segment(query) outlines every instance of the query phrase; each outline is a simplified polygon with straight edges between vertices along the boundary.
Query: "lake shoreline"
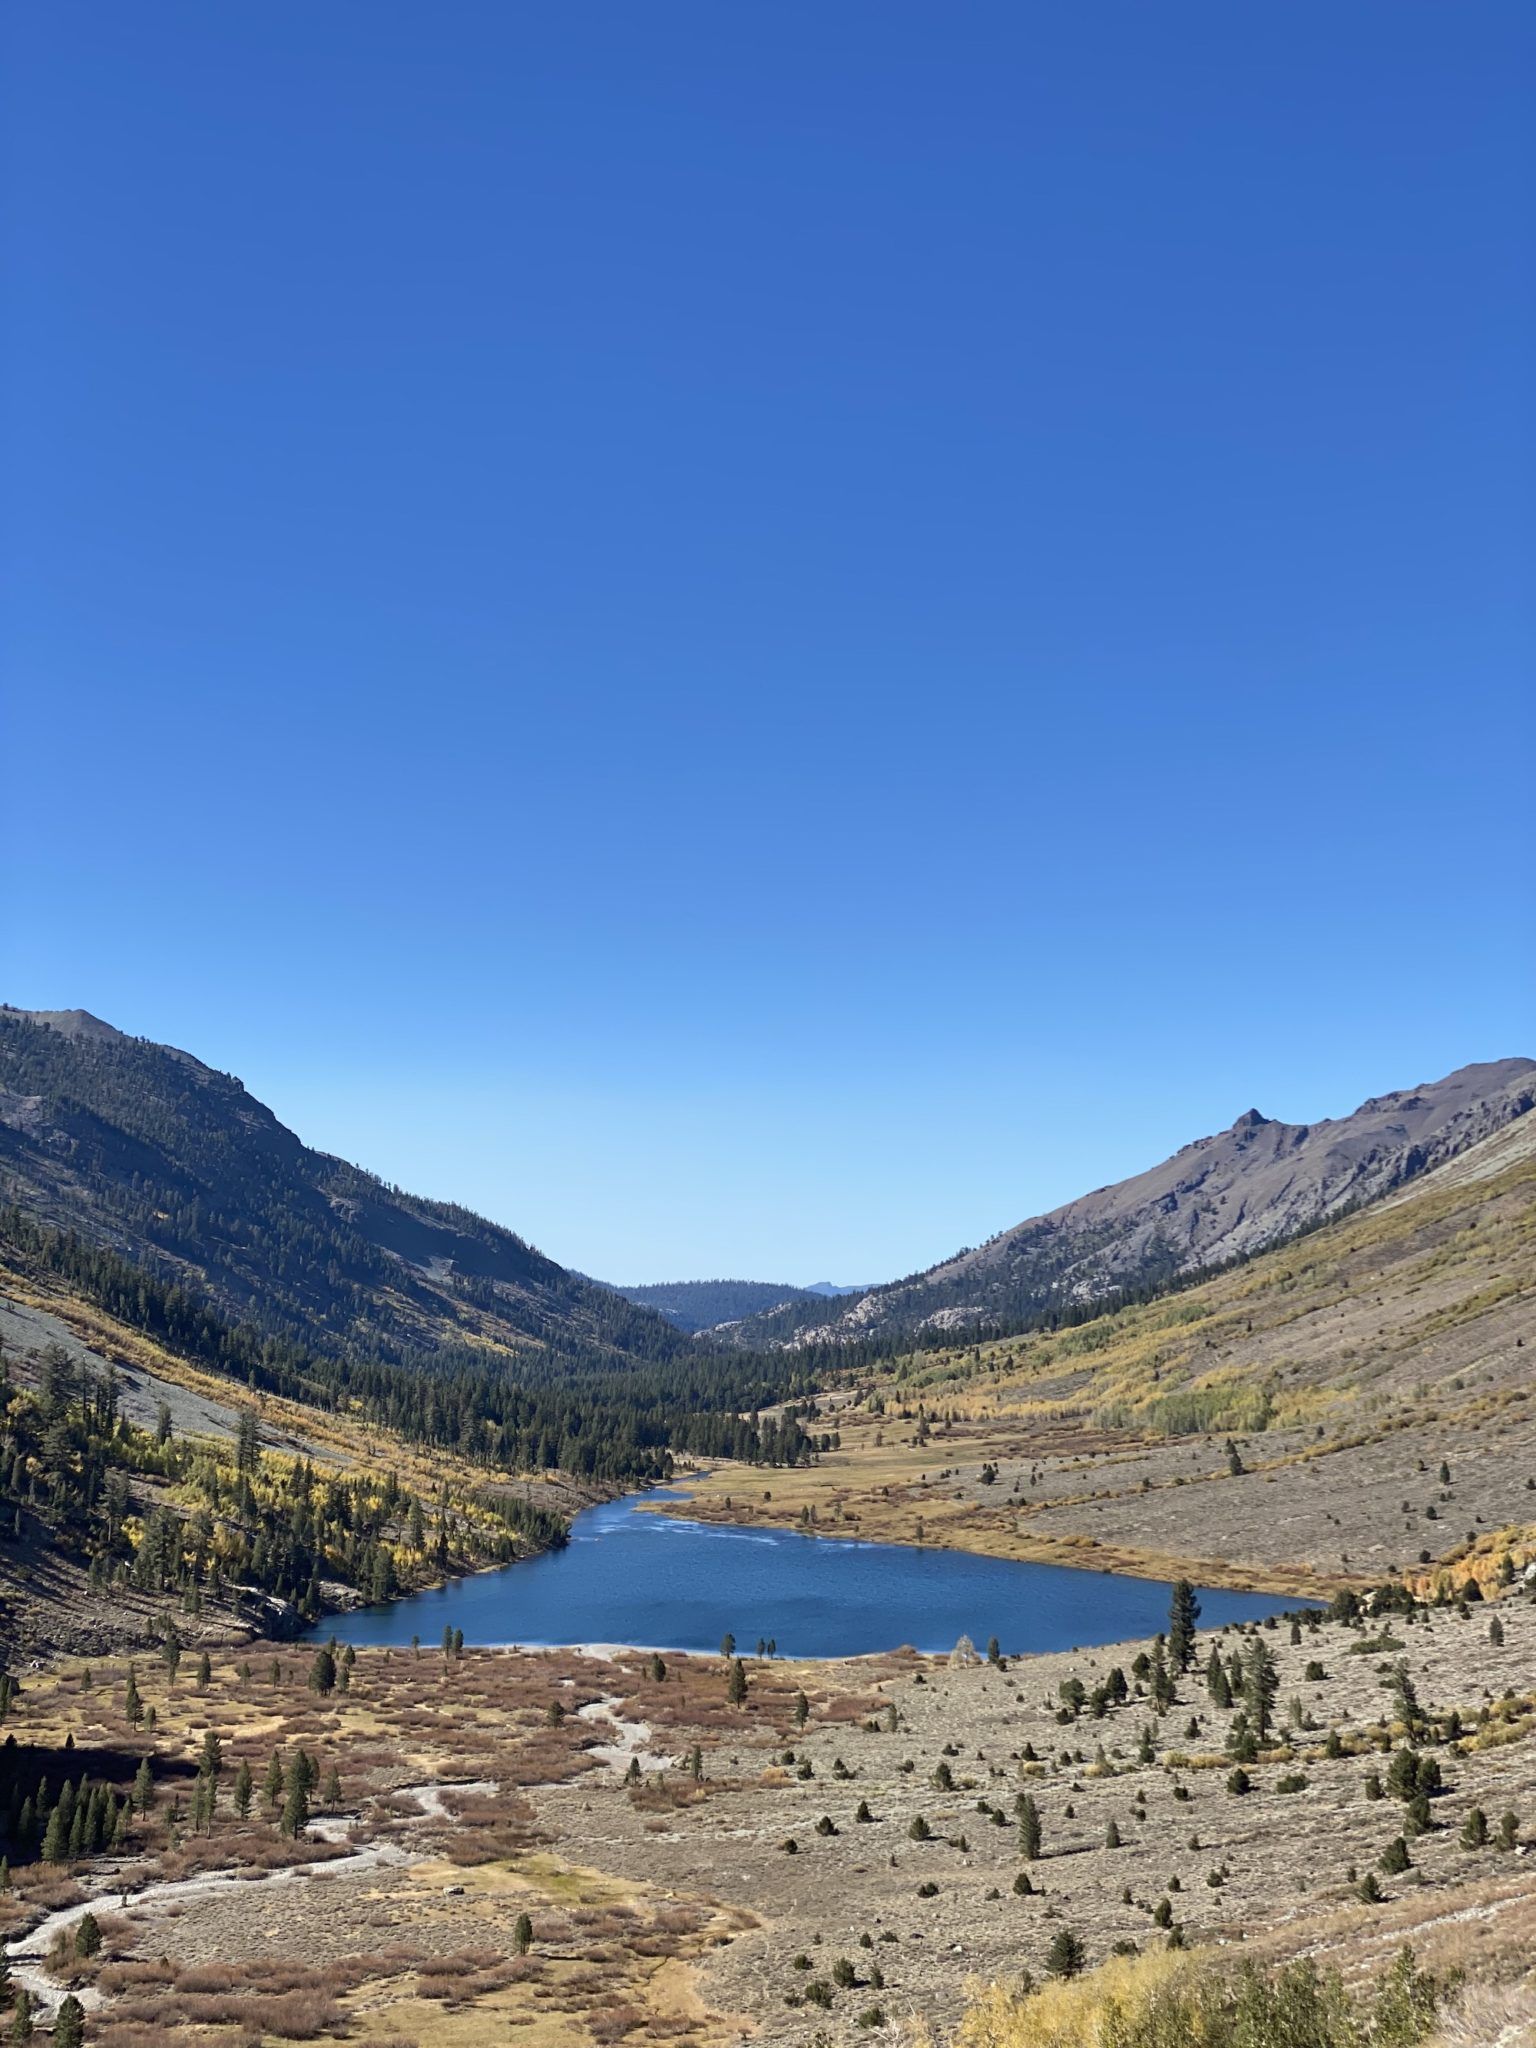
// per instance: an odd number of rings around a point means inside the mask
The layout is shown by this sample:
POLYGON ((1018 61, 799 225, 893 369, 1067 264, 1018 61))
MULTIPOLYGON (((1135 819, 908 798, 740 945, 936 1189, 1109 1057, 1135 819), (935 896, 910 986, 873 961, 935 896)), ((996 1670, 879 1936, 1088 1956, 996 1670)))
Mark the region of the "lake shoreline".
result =
MULTIPOLYGON (((1181 1579, 1213 1589, 1326 1603, 1341 1589, 1360 1591, 1381 1582, 1370 1574, 1320 1574, 1304 1566, 1253 1565, 1100 1543, 1089 1537, 1005 1536, 981 1522, 973 1532, 977 1541, 959 1541, 952 1520, 940 1522, 930 1537, 882 1529, 878 1534, 857 1527, 804 1526, 789 1507, 776 1510, 773 1503, 721 1501, 693 1490, 718 1467, 675 1478, 671 1483, 682 1497, 675 1503, 647 1502, 640 1512, 748 1530, 761 1528, 833 1542, 868 1543, 991 1558, 1001 1562, 1046 1565, 1161 1583, 1181 1579)), ((741 1467, 743 1475, 755 1475, 761 1468, 741 1467)))
MULTIPOLYGON (((429 1650, 451 1633, 467 1646, 535 1655, 563 1651, 613 1657, 632 1653, 705 1659, 772 1652, 777 1662, 838 1662, 908 1650, 922 1658, 948 1656, 963 1638, 982 1646, 996 1638, 1007 1657, 1102 1646, 1151 1635, 1164 1625, 1173 1579, 1105 1570, 1101 1561, 1043 1562, 872 1540, 804 1544, 783 1528, 756 1530, 691 1516, 688 1496, 675 1484, 606 1503, 577 1518, 568 1547, 501 1568, 470 1574, 412 1597, 318 1620, 303 1639, 429 1650)), ((1196 1588, 1214 1623, 1260 1620, 1321 1602, 1289 1591, 1219 1587, 1201 1580, 1196 1588)))

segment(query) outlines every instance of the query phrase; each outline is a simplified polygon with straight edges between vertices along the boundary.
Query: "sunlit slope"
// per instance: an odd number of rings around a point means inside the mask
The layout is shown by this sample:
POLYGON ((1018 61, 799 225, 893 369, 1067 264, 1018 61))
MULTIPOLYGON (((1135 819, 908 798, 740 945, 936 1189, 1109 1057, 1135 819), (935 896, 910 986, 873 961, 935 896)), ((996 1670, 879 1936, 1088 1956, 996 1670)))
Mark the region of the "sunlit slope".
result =
POLYGON ((1518 1343, 1536 1312, 1536 1119, 1521 1119, 1435 1171, 1414 1188, 1184 1292, 1055 1333, 942 1353, 904 1368, 905 1381, 971 1413, 1027 1414, 1168 1432, 1244 1430, 1375 1417, 1387 1423, 1423 1413, 1426 1402, 1457 1411, 1488 1403, 1523 1402, 1532 1360, 1521 1360, 1518 1343))
POLYGON ((736 1333, 743 1342, 771 1342, 949 1335, 957 1342, 1027 1327, 1041 1318, 1155 1295, 1168 1287, 1289 1242, 1300 1233, 1410 1185, 1536 1108, 1536 1062, 1518 1058, 1468 1065, 1440 1079, 1372 1098, 1345 1117, 1308 1124, 1283 1123, 1250 1109, 1227 1130, 1194 1141, 1154 1167, 1021 1223, 929 1270, 810 1314, 793 1304, 747 1320, 736 1333))
POLYGON ((249 1385, 183 1355, 83 1296, 58 1276, 31 1270, 0 1245, 0 1527, 0 1659, 70 1647, 91 1652, 157 1639, 172 1622, 188 1641, 224 1642, 252 1629, 280 1631, 305 1611, 433 1584, 449 1574, 521 1555, 558 1538, 566 1517, 601 1492, 548 1472, 513 1474, 459 1446, 416 1442, 345 1400, 322 1408, 249 1385))
POLYGON ((771 1501, 749 1497, 739 1475, 715 1474, 700 1493, 702 1511, 1014 1555, 1302 1588, 1413 1570, 1459 1553, 1491 1528, 1536 1520, 1536 1414, 1529 1387, 1536 1356, 1536 1120, 1521 1118, 1405 1191, 1190 1289, 1065 1330, 902 1358, 822 1417, 839 1439, 812 1472, 775 1476, 771 1501))

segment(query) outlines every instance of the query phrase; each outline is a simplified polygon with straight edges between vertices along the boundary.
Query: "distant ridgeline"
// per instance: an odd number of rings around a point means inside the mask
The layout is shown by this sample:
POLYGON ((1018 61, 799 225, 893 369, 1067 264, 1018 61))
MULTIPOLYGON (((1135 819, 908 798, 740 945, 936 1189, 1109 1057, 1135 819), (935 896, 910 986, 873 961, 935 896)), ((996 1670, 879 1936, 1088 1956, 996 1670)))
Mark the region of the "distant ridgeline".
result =
POLYGON ((742 1280, 711 1280, 616 1287, 615 1291, 634 1304, 653 1309, 682 1331, 693 1334, 717 1328, 787 1303, 814 1307, 825 1298, 818 1291, 789 1285, 742 1280))

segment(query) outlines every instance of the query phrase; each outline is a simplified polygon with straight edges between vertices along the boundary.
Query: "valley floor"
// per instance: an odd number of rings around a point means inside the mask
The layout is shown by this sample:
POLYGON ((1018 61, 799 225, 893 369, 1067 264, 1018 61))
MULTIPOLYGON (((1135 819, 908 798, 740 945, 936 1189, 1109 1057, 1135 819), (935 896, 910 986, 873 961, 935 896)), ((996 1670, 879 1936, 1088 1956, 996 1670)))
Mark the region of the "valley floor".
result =
POLYGON ((154 1731, 125 1715, 126 1663, 62 1664, 27 1675, 7 1722, 13 1771, 105 1778, 125 1790, 142 1753, 155 1758, 156 1801, 109 1858, 17 1863, 0 1909, 17 1978, 51 2000, 75 1984, 102 2048, 231 2048, 254 2037, 468 2048, 509 2038, 548 2048, 615 2042, 836 2044, 893 2037, 917 2019, 944 2035, 960 2017, 968 1980, 1040 1971, 1054 1934, 1073 1929, 1095 1963, 1123 1941, 1159 1948, 1168 1929, 1268 1958, 1310 1953, 1368 1973, 1411 1939, 1423 1962, 1516 1978, 1536 1948, 1536 1604, 1512 1592, 1497 1602, 1357 1625, 1331 1621, 1206 1635, 1168 1713, 1156 1718, 1131 1671, 1141 1645, 1030 1658, 1006 1668, 901 1655, 830 1666, 748 1660, 746 1700, 733 1705, 721 1660, 565 1653, 359 1651, 342 1690, 313 1692, 309 1649, 261 1645, 215 1653, 207 1689, 140 1659, 136 1682, 154 1731), (1201 1668, 1214 1642, 1227 1657, 1265 1642, 1278 1664, 1277 1728, 1241 1797, 1230 1789, 1232 1712, 1212 1704, 1201 1668), (1414 1836, 1399 1798, 1369 1796, 1372 1773, 1386 1780, 1398 1709, 1385 1679, 1401 1660, 1426 1718, 1457 1711, 1462 1733, 1425 1732, 1445 1779, 1425 1832, 1414 1836), (311 1842, 285 1840, 260 1790, 274 1752, 291 1765, 301 1747, 317 1762, 311 1842), (1070 1718, 1060 1687, 1099 1685, 1117 1664, 1130 1682, 1126 1703, 1070 1718), (210 1729, 220 1738, 221 1776, 213 1820, 194 1826, 195 1771, 210 1729), (104 1939, 98 1955, 71 1953, 68 1916, 94 1901, 104 1939), (1042 1854, 1026 1862, 1014 1802, 1027 1791, 1039 1804, 1042 1854), (258 1788, 247 1820, 233 1810, 232 1783, 245 1760, 258 1788), (1489 1846, 1463 1846, 1473 1808, 1487 1815, 1489 1846), (1409 1867, 1380 1859, 1406 1831, 1409 1867), (1380 1902, 1364 1903, 1361 1880, 1379 1871, 1380 1902), (527 1913, 531 1945, 518 1954, 517 1920, 527 1913))

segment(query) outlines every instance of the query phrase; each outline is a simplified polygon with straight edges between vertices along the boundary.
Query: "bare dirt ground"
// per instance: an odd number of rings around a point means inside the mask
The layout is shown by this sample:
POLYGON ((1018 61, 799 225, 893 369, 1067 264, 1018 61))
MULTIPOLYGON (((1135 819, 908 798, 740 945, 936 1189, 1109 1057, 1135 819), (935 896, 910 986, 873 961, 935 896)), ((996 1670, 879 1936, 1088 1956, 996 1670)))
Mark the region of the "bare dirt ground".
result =
POLYGON ((1139 1645, 1023 1660, 1007 1668, 898 1656, 836 1666, 749 1662, 747 1700, 732 1706, 719 1659, 670 1658, 660 1678, 642 1655, 359 1652, 347 1690, 320 1699, 305 1684, 310 1652, 264 1646, 218 1656, 207 1692, 140 1661, 139 1687, 158 1719, 152 1738, 122 1716, 125 1666, 61 1667, 27 1677, 7 1730, 69 1771, 154 1750, 158 1803, 115 1860, 20 1868, 0 1911, 12 1941, 69 1902, 99 1896, 107 1935, 100 1958, 57 1961, 56 1978, 100 1995, 94 2038, 109 2048, 315 2038, 421 2044, 769 2041, 797 2045, 888 2038, 917 2016, 942 2032, 959 2016, 967 1980, 1039 1968, 1054 1932, 1071 1926, 1096 1961, 1120 1942, 1160 1945, 1171 1922, 1191 1941, 1328 1955, 1352 1971, 1376 1967, 1409 1935, 1425 1960, 1466 1963, 1492 1982, 1519 1975, 1536 1934, 1536 1605, 1514 1591, 1497 1601, 1369 1622, 1255 1630, 1278 1664, 1277 1726, 1242 1797, 1229 1790, 1231 1713, 1209 1699, 1202 1668, 1213 1642, 1228 1656, 1248 1648, 1244 1631, 1202 1637, 1176 1704, 1157 1718, 1133 1674, 1139 1645), (229 1786, 243 1757, 261 1782, 271 1754, 304 1747, 342 1782, 307 1851, 281 1839, 260 1796, 245 1823, 232 1812, 229 1786), (1416 1837, 1399 1798, 1367 1796, 1404 1736, 1388 1671, 1405 1662, 1445 1784, 1416 1837), (188 1826, 195 1760, 210 1726, 224 1746, 219 1812, 205 1835, 188 1826), (1117 1664, 1129 1680, 1125 1704, 1063 1720, 1062 1683, 1096 1686, 1117 1664), (1026 1791, 1039 1803, 1043 1855, 1025 1861, 1014 1801, 1026 1791), (1473 1806, 1486 1813, 1492 1844, 1461 1846, 1473 1806), (1382 1855, 1405 1828, 1410 1868, 1380 1869, 1382 1855), (533 1924, 529 1955, 516 1954, 515 1924, 525 1911, 533 1924), (1361 1879, 1379 1870, 1380 1904, 1361 1900, 1361 1879), (1496 1846, 1503 1814, 1515 1814, 1511 1846, 1496 1846), (246 1880, 200 1889, 207 1870, 246 1880))

